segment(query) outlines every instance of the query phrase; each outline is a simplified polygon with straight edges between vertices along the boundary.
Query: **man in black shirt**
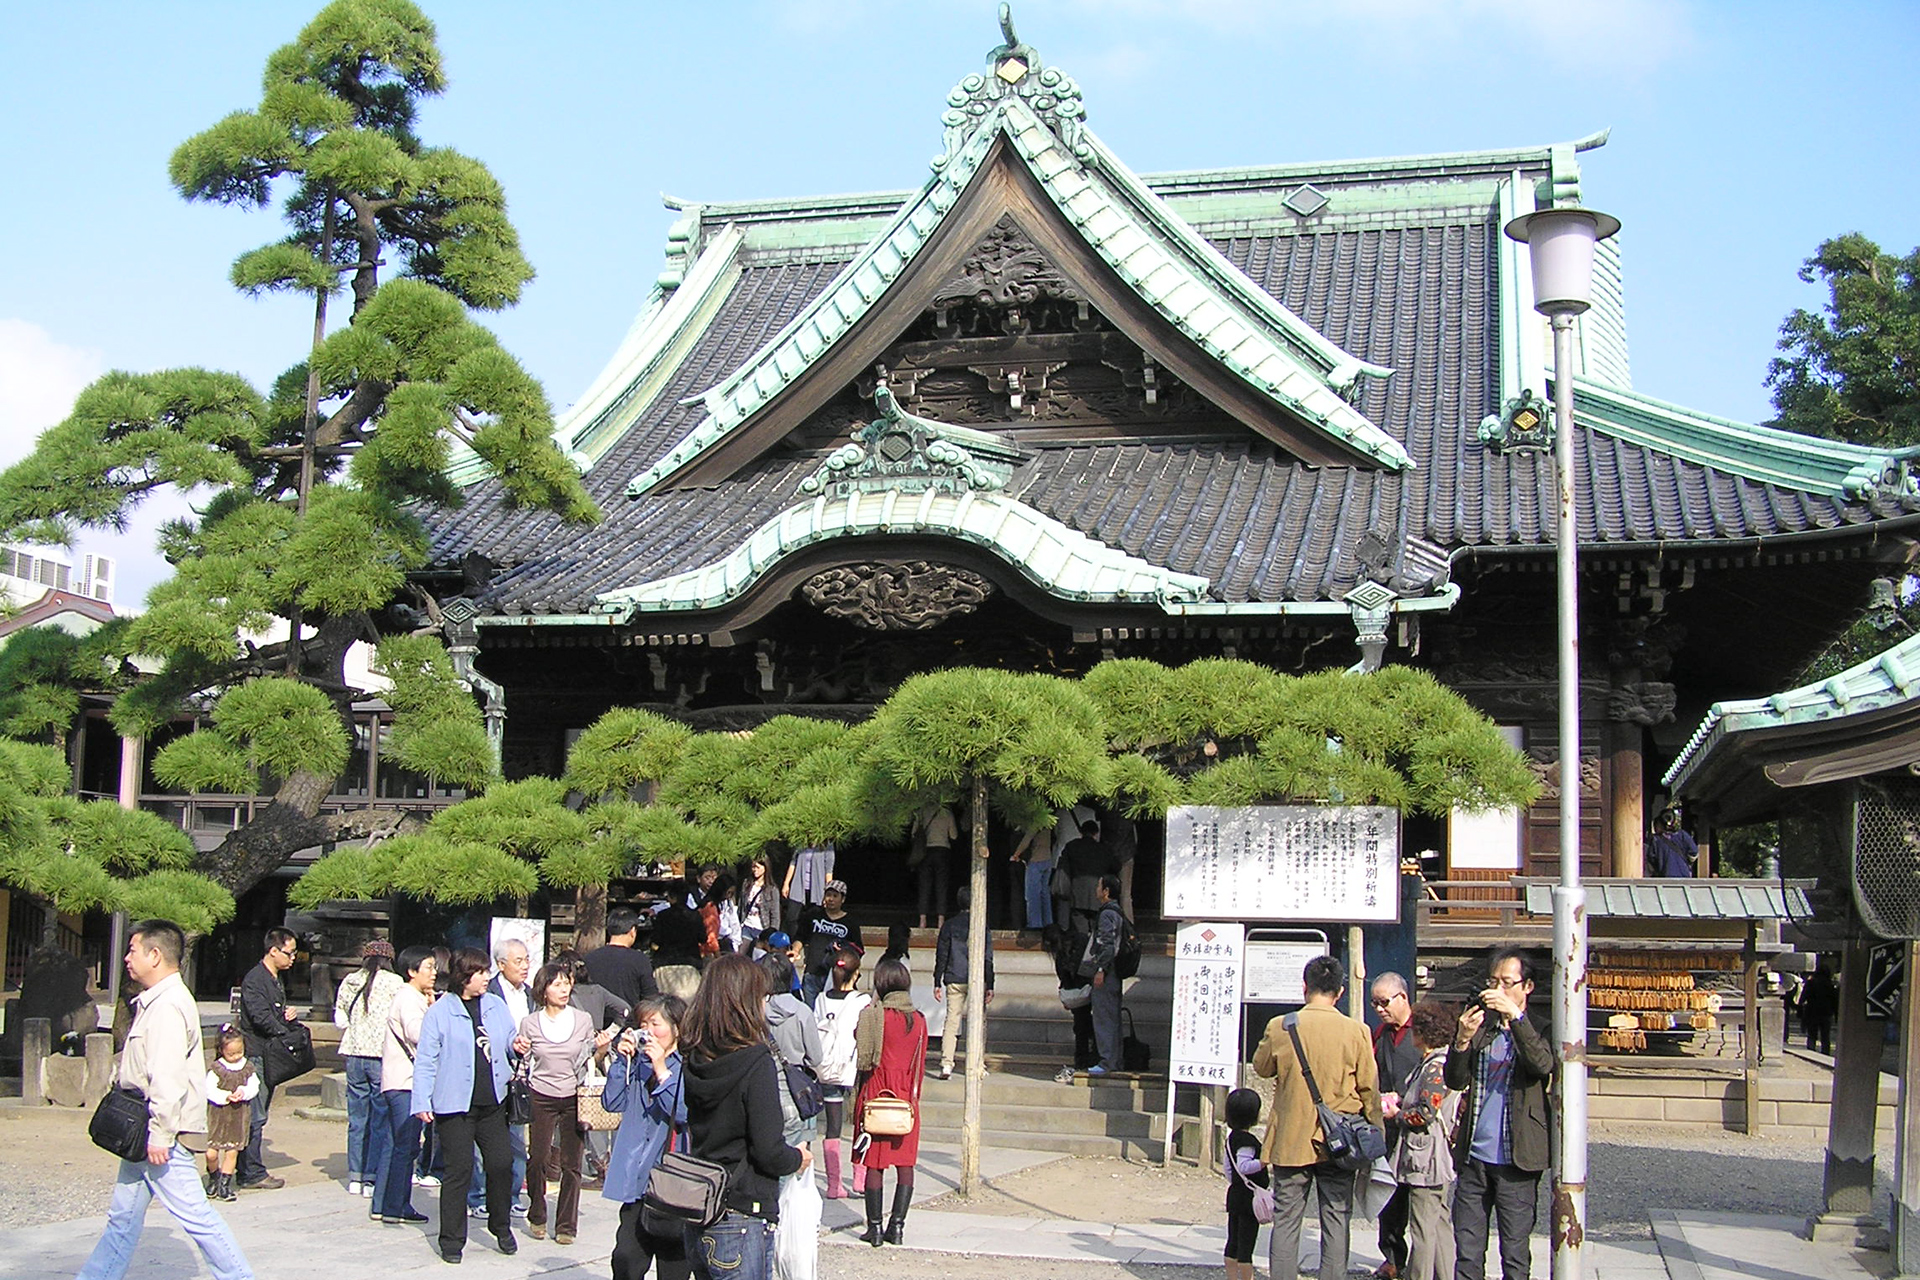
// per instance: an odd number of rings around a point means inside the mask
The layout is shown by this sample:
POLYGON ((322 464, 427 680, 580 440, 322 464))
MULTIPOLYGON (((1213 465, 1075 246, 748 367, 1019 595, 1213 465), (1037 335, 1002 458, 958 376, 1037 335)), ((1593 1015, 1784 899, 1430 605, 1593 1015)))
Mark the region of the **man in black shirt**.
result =
POLYGON ((809 1007, 826 985, 833 948, 844 945, 864 954, 861 926, 844 908, 848 885, 842 880, 834 879, 825 886, 822 906, 805 914, 793 936, 804 944, 806 961, 802 987, 802 999, 809 1007))
POLYGON ((271 928, 265 934, 265 949, 261 963, 251 968, 242 980, 238 1023, 259 1088, 251 1104, 249 1141, 237 1160, 237 1185, 242 1189, 275 1189, 284 1185, 284 1180, 268 1174, 263 1161, 264 1133, 274 1090, 266 1082, 263 1051, 269 1042, 286 1037, 297 1014, 287 1007, 281 975, 292 966, 298 948, 295 934, 283 928, 271 928))
POLYGON ((625 906, 611 909, 607 917, 607 944, 583 957, 591 982, 601 987, 631 1008, 641 1000, 658 994, 651 960, 637 945, 639 913, 625 906))

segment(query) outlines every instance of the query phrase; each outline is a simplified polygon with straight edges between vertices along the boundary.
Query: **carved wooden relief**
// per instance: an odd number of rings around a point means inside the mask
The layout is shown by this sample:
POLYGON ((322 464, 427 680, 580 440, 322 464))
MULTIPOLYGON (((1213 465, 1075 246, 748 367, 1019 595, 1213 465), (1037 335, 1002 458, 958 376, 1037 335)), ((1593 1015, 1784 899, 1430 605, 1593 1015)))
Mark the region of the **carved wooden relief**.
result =
POLYGON ((801 593, 808 602, 825 613, 874 631, 912 631, 929 629, 950 618, 975 611, 994 591, 994 585, 986 578, 969 570, 922 560, 899 562, 872 562, 840 566, 812 575, 801 584, 801 593))

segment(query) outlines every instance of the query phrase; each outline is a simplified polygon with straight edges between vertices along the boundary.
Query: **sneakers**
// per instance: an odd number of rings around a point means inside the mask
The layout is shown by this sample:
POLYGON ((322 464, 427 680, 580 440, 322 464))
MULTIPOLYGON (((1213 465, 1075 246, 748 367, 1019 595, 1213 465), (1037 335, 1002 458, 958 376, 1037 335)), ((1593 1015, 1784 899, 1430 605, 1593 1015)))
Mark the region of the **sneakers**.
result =
POLYGON ((1104 1066, 1096 1065, 1087 1069, 1087 1074, 1091 1077, 1096 1078, 1103 1077, 1109 1074, 1108 1070, 1104 1066))
POLYGON ((951 1078, 952 1068, 950 1064, 943 1064, 939 1069, 937 1073, 937 1078, 944 1081, 951 1078))
POLYGON ((431 1174, 416 1174, 413 1179, 413 1185, 417 1187, 432 1188, 440 1186, 442 1181, 436 1176, 431 1174))
POLYGON ((358 1196, 362 1194, 362 1190, 363 1184, 358 1179, 350 1180, 346 1183, 346 1192, 351 1196, 358 1196))
POLYGON ((375 1190, 375 1184, 371 1181, 366 1181, 361 1184, 361 1195, 368 1198, 372 1198, 375 1190))
POLYGON ((1058 1069, 1053 1078, 1056 1083, 1071 1084, 1075 1078, 1075 1069, 1069 1064, 1058 1069))

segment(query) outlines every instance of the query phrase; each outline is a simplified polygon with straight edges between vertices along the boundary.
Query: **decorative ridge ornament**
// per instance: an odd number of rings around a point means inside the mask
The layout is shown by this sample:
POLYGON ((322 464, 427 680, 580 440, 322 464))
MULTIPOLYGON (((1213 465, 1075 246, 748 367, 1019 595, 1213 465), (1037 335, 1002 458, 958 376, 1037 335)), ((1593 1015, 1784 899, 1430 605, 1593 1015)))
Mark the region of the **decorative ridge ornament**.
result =
POLYGON ((930 162, 936 173, 945 169, 960 152, 966 141, 1010 97, 1019 96, 1074 156, 1083 161, 1093 161, 1095 152, 1084 133, 1085 108, 1078 83, 1054 66, 1037 71, 1041 61, 1036 50, 1018 39, 1011 17, 1010 4, 1002 2, 999 15, 1004 41, 987 55, 987 72, 967 75, 948 95, 946 111, 942 115, 944 151, 930 162))
POLYGON ((801 494, 843 496, 857 492, 893 489, 911 492, 938 490, 956 494, 1003 489, 1024 453, 991 434, 919 417, 903 410, 884 381, 884 369, 872 395, 881 416, 853 430, 851 442, 833 451, 817 470, 799 483, 801 494))

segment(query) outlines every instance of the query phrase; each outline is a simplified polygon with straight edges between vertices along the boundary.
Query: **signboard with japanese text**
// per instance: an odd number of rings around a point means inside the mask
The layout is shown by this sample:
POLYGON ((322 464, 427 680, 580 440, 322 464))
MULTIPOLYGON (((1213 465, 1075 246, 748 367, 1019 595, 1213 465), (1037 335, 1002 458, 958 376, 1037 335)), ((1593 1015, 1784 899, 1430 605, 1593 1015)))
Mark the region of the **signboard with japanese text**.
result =
POLYGON ((1241 987, 1244 928, 1238 923, 1194 923, 1178 928, 1175 946, 1173 1010, 1169 1075, 1172 1081, 1236 1087, 1241 1048, 1241 987))
POLYGON ((1162 916, 1175 919, 1219 918, 1347 923, 1390 923, 1398 920, 1399 813, 1393 808, 1373 806, 1259 806, 1234 808, 1183 806, 1168 811, 1162 916))
POLYGON ((1249 937, 1244 948, 1243 1000, 1247 1003, 1305 1004, 1304 968, 1313 958, 1330 953, 1324 934, 1316 939, 1270 939, 1249 937))

